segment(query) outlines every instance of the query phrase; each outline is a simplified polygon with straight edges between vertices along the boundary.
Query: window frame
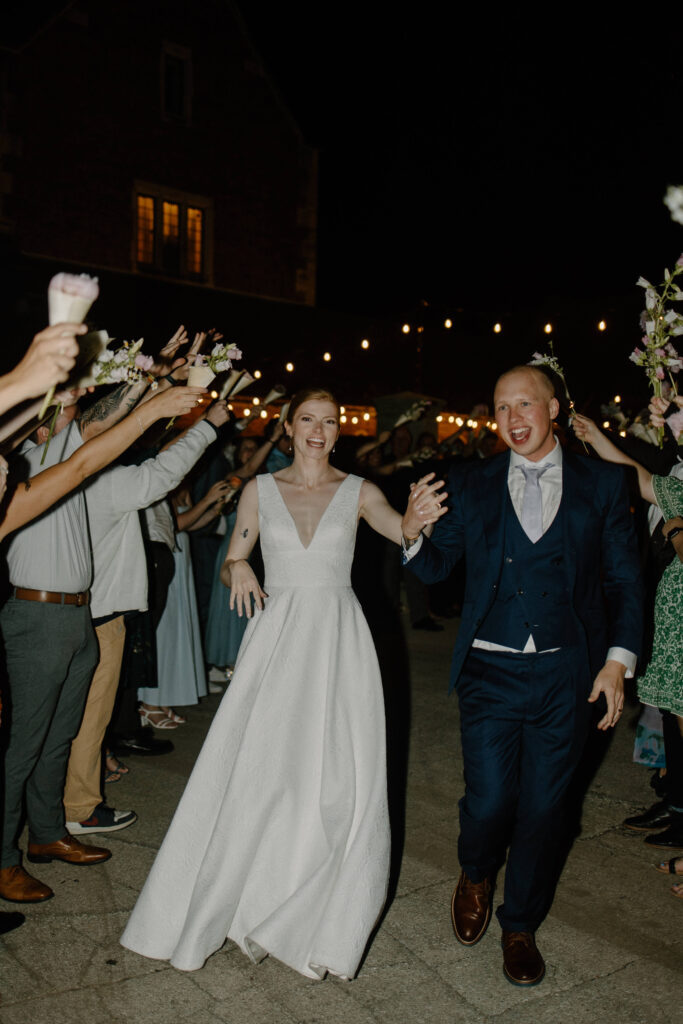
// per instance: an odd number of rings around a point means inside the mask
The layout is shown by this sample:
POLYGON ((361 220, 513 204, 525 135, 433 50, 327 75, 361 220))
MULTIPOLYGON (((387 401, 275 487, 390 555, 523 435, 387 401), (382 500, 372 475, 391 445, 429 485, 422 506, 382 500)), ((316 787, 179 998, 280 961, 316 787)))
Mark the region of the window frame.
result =
POLYGON ((132 218, 133 222, 131 256, 132 268, 134 272, 177 280, 190 281, 207 284, 213 284, 213 203, 207 197, 138 180, 134 184, 132 196, 132 218), (179 206, 179 270, 165 269, 163 259, 164 236, 163 231, 163 206, 164 202, 179 206), (150 263, 138 260, 138 196, 152 199, 154 204, 152 253, 154 258, 150 263), (202 268, 200 272, 192 271, 189 266, 191 234, 188 230, 188 212, 191 208, 202 212, 202 233, 201 250, 202 268))

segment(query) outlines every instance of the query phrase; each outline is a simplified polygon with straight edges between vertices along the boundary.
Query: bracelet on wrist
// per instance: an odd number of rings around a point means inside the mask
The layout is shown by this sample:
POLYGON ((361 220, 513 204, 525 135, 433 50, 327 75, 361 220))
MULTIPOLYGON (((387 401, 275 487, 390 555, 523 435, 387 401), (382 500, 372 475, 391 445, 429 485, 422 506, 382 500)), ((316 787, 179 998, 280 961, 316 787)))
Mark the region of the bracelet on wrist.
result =
POLYGON ((172 374, 170 373, 165 376, 164 380, 165 380, 173 386, 179 386, 180 382, 173 378, 172 374))

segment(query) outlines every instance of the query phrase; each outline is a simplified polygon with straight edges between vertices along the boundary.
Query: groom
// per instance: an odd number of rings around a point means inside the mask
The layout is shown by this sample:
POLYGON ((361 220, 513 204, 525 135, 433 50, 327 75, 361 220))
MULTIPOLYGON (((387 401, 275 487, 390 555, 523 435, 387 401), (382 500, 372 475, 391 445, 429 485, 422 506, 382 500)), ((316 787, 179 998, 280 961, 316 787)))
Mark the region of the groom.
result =
POLYGON ((553 434, 553 421, 560 409, 548 376, 527 365, 505 372, 496 383, 494 401, 499 433, 511 451, 483 463, 461 465, 450 472, 448 510, 431 537, 404 538, 404 559, 424 583, 442 580, 464 553, 468 567, 461 625, 452 661, 451 684, 459 696, 466 789, 460 804, 459 858, 462 870, 452 903, 452 920, 457 939, 472 946, 483 937, 491 916, 492 882, 509 843, 503 903, 496 912, 501 926, 505 977, 516 985, 534 985, 542 980, 546 968, 533 936, 550 907, 563 817, 563 799, 587 737, 591 705, 603 695, 605 707, 598 729, 614 727, 623 710, 624 678, 634 672, 641 628, 641 597, 637 550, 622 469, 563 451, 553 434))

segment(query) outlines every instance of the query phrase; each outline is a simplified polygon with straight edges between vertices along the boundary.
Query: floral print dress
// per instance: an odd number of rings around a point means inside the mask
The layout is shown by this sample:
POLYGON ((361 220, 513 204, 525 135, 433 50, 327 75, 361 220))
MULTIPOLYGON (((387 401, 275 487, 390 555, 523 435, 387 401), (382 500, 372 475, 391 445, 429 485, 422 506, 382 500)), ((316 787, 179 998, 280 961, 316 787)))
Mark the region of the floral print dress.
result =
MULTIPOLYGON (((638 681, 638 696, 643 703, 669 711, 683 718, 683 564, 677 555, 666 569, 658 585, 655 602, 655 626, 652 656, 645 673, 638 681)), ((665 520, 683 514, 683 481, 671 476, 653 476, 652 481, 654 493, 665 520)))

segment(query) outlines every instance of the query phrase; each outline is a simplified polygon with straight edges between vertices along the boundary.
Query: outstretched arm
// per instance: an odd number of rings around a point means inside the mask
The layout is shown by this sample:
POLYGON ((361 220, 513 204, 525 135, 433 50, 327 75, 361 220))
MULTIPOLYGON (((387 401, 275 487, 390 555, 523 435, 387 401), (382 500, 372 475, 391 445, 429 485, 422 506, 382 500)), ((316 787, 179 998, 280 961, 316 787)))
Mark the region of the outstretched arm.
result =
POLYGON ((434 481, 435 473, 430 473, 411 486, 411 490, 406 511, 403 517, 391 507, 383 493, 376 485, 367 480, 363 482, 360 498, 360 514, 374 530, 395 543, 401 545, 403 539, 414 540, 424 531, 431 532, 431 527, 448 510, 440 504, 446 497, 446 493, 438 490, 444 486, 443 480, 434 481))
POLYGON ((641 495, 644 499, 653 504, 657 504, 652 485, 652 474, 643 466, 627 455, 613 444, 600 430, 592 419, 577 413, 573 420, 573 428, 576 435, 580 440, 590 443, 596 452, 603 460, 615 463, 632 466, 637 470, 639 487, 641 495))
POLYGON ((134 442, 157 419, 186 413, 195 406, 199 396, 205 393, 205 389, 184 387, 165 391, 115 426, 84 444, 67 460, 38 474, 24 483, 19 484, 8 504, 5 516, 0 527, 0 540, 39 515, 89 477, 104 468, 134 442))
MULTIPOLYGON (((36 334, 24 356, 14 369, 0 378, 0 414, 26 399, 41 397, 52 387, 67 380, 79 351, 75 336, 87 333, 86 324, 60 323, 49 327, 36 334)), ((39 407, 30 406, 26 419, 36 415, 39 407)))
POLYGON ((230 601, 230 610, 236 608, 239 616, 245 613, 249 619, 252 615, 252 596, 258 609, 263 610, 263 601, 268 596, 259 585, 256 577, 247 560, 254 546, 259 533, 258 514, 258 493, 256 480, 252 480, 245 487, 239 502, 236 521, 225 560, 220 572, 220 577, 223 584, 231 590, 230 601))

